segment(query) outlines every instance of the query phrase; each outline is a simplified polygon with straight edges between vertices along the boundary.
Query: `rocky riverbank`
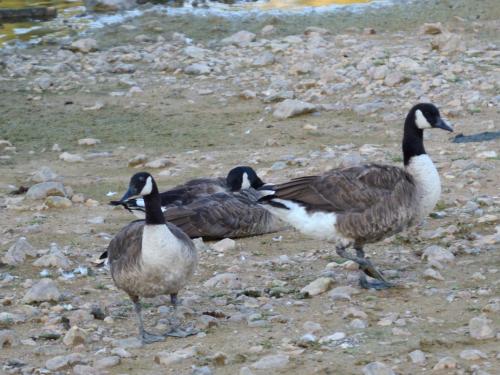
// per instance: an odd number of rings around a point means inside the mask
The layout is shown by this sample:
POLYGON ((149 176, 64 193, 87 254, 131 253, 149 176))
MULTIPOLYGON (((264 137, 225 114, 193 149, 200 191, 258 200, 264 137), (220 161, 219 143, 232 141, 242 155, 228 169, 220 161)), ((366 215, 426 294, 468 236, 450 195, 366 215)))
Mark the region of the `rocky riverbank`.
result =
POLYGON ((401 164, 402 123, 407 110, 418 101, 434 101, 459 133, 498 132, 499 85, 496 8, 478 8, 476 13, 492 15, 485 20, 451 14, 421 21, 424 9, 401 28, 402 18, 383 26, 384 15, 370 15, 355 28, 323 24, 311 16, 294 25, 279 19, 237 27, 225 19, 172 31, 163 18, 152 14, 84 35, 54 40, 53 44, 2 52, 0 67, 0 131, 0 226, 0 369, 9 374, 63 373, 74 374, 244 374, 413 374, 418 373, 495 374, 499 372, 499 340, 500 198, 498 191, 499 140, 455 144, 442 133, 426 133, 426 147, 442 177, 443 195, 435 211, 420 227, 366 248, 370 256, 399 288, 381 292, 360 290, 354 264, 340 261, 331 245, 302 237, 294 230, 222 244, 198 242, 201 263, 192 283, 182 295, 182 306, 174 312, 165 297, 145 302, 146 320, 153 330, 164 331, 172 324, 195 322, 202 334, 141 347, 135 339, 135 316, 127 296, 114 287, 108 272, 91 265, 113 236, 132 216, 123 210, 107 206, 106 202, 124 191, 130 175, 141 168, 151 171, 164 189, 194 176, 223 175, 235 164, 250 164, 269 183, 320 172, 339 165, 367 161, 401 164))

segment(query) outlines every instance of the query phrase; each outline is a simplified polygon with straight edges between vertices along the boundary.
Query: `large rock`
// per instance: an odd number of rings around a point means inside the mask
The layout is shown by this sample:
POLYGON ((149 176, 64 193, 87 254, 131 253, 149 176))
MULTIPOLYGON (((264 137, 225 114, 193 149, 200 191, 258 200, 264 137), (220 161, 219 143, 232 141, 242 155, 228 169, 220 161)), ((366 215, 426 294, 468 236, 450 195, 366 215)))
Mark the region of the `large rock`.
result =
POLYGON ((66 334, 63 339, 63 343, 67 346, 74 346, 78 345, 83 344, 86 342, 87 338, 87 332, 77 326, 74 326, 70 328, 66 334))
POLYGON ((50 181, 48 182, 44 182, 36 184, 30 187, 26 193, 26 197, 34 200, 43 199, 49 196, 57 196, 66 197, 67 193, 64 186, 61 182, 50 181))
POLYGON ((137 6, 138 2, 135 0, 84 0, 85 7, 89 10, 96 12, 109 12, 125 10, 131 9, 137 6))
POLYGON ((223 45, 232 45, 243 46, 248 44, 251 42, 255 41, 256 37, 257 36, 253 33, 243 30, 234 34, 229 37, 222 39, 220 43, 223 45))
POLYGON ((61 294, 58 289, 56 284, 53 280, 49 279, 42 279, 36 284, 31 287, 28 291, 23 298, 23 302, 28 304, 38 302, 53 301, 57 302, 60 298, 61 294))
POLYGON ((70 208, 72 205, 72 201, 69 199, 65 197, 55 196, 48 196, 45 201, 45 205, 49 208, 54 208, 58 209, 65 208, 70 208))
POLYGON ((422 259, 427 259, 428 262, 445 262, 445 263, 454 261, 455 257, 450 251, 444 248, 437 245, 431 245, 424 250, 422 257, 422 259))
POLYGON ((25 237, 20 237, 8 250, 6 254, 2 257, 1 261, 6 264, 13 266, 23 263, 27 255, 32 257, 36 256, 36 251, 27 240, 25 237))
POLYGON ((275 110, 273 116, 279 119, 285 119, 296 116, 304 114, 313 112, 316 110, 316 106, 313 104, 305 102, 298 100, 291 99, 287 99, 282 102, 276 105, 275 110))
POLYGON ((29 179, 33 182, 37 183, 41 183, 51 181, 55 181, 59 179, 59 176, 48 167, 43 165, 40 169, 33 173, 31 178, 29 179))
POLYGON ((61 268, 65 270, 71 269, 72 263, 62 252, 55 243, 50 244, 50 249, 49 253, 43 256, 36 260, 33 264, 38 267, 52 267, 61 268))
POLYGON ((48 370, 55 371, 59 371, 67 368, 75 364, 83 362, 84 358, 82 354, 78 353, 72 353, 68 355, 64 355, 53 357, 46 361, 45 366, 48 370))

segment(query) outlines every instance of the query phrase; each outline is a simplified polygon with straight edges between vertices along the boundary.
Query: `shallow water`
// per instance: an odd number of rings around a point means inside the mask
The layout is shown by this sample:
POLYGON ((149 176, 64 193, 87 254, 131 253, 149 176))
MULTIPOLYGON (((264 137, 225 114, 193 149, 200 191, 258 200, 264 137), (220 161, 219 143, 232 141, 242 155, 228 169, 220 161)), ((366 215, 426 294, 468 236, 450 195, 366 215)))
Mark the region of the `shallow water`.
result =
MULTIPOLYGON (((0 8, 18 8, 40 6, 49 6, 56 7, 59 13, 56 20, 48 21, 35 21, 8 23, 0 24, 0 47, 8 41, 36 43, 42 37, 47 34, 56 33, 66 34, 87 24, 95 26, 105 22, 109 15, 94 15, 91 20, 82 18, 80 23, 74 16, 85 14, 84 1, 76 0, 0 0, 0 8), (100 23, 101 19, 105 21, 100 23)), ((342 8, 349 5, 370 3, 377 0, 277 0, 243 1, 232 4, 222 1, 221 3, 209 1, 197 1, 192 2, 186 1, 185 6, 181 7, 183 12, 194 11, 195 8, 204 9, 211 9, 221 12, 227 12, 231 14, 236 14, 235 12, 247 11, 264 12, 275 10, 286 11, 300 11, 300 9, 321 7, 342 8)), ((179 8, 178 2, 175 6, 178 12, 179 8)))

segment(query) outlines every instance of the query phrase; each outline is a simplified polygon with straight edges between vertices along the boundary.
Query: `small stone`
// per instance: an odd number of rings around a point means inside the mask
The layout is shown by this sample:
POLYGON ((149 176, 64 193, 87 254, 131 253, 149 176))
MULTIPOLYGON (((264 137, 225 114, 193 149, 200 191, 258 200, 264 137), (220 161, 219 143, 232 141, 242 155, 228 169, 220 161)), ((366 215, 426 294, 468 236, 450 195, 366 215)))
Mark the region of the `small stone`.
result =
POLYGON ((253 60, 252 65, 256 67, 260 67, 270 65, 274 63, 275 61, 275 57, 272 53, 267 51, 258 56, 253 60))
POLYGON ((36 256, 36 251, 27 240, 25 237, 19 237, 13 245, 12 245, 1 259, 2 262, 8 265, 15 266, 21 264, 25 261, 27 255, 32 257, 36 256))
POLYGON ((67 346, 75 346, 86 343, 87 338, 87 332, 77 326, 73 326, 68 330, 63 339, 63 343, 67 346))
POLYGON ((83 162, 84 160, 84 159, 81 155, 77 154, 72 154, 67 152, 63 152, 63 153, 59 155, 59 159, 64 161, 67 162, 72 163, 83 162))
POLYGON ((101 373, 100 371, 90 366, 84 365, 75 365, 73 369, 73 375, 100 375, 101 373))
POLYGON ((304 330, 308 333, 315 333, 321 331, 322 329, 321 325, 318 323, 310 321, 306 321, 303 325, 304 330))
POLYGON ((354 318, 367 319, 368 317, 368 315, 363 311, 353 307, 350 307, 346 309, 342 317, 345 318, 349 318, 353 317, 354 318))
POLYGON ((354 319, 350 322, 349 326, 354 329, 364 329, 368 327, 368 322, 364 320, 360 319, 354 319))
POLYGON ((384 83, 385 85, 389 87, 393 87, 401 83, 406 79, 404 75, 401 73, 397 71, 392 71, 394 72, 390 72, 385 76, 384 83))
POLYGON ((236 245, 235 241, 229 238, 223 238, 225 239, 219 241, 214 244, 210 245, 212 249, 218 252, 222 252, 229 251, 235 249, 236 245))
POLYGON ((252 364, 251 367, 261 370, 279 369, 287 366, 289 362, 289 355, 278 354, 276 355, 270 355, 263 357, 257 361, 252 364))
POLYGON ((351 295, 354 294, 358 294, 361 292, 357 289, 349 286, 343 286, 341 287, 337 287, 330 291, 329 293, 329 297, 333 299, 334 301, 339 300, 345 300, 350 301, 351 299, 351 295))
POLYGON ((315 296, 323 293, 329 290, 330 290, 334 283, 334 281, 332 278, 324 277, 320 277, 301 289, 301 293, 306 293, 310 295, 311 296, 315 296))
POLYGON ((193 63, 195 64, 188 65, 184 70, 185 74, 196 75, 201 75, 208 74, 212 71, 211 67, 206 64, 202 63, 193 63))
POLYGON ((52 267, 61 268, 67 270, 72 266, 72 262, 65 256, 59 248, 56 243, 51 243, 49 253, 43 256, 36 260, 33 264, 38 267, 52 267))
POLYGON ((9 327, 15 324, 22 323, 26 321, 26 319, 23 315, 6 312, 0 312, 0 328, 4 328, 9 327))
POLYGON ((421 26, 420 31, 421 34, 425 34, 434 35, 440 34, 446 31, 440 21, 436 23, 425 23, 421 26))
POLYGON ((173 162, 166 158, 160 158, 146 163, 145 166, 147 168, 152 168, 154 169, 163 168, 174 165, 174 163, 173 162))
POLYGON ((434 269, 430 268, 429 268, 424 271, 424 278, 427 279, 431 279, 440 281, 444 281, 444 277, 440 274, 440 272, 434 269))
POLYGON ((344 339, 346 336, 347 335, 343 332, 336 332, 331 335, 325 336, 320 338, 319 342, 320 344, 333 342, 334 341, 338 341, 344 339))
POLYGON ((56 196, 65 197, 67 194, 66 190, 64 186, 61 182, 56 182, 53 181, 49 182, 44 182, 36 184, 30 187, 27 192, 26 197, 34 200, 43 199, 49 196, 56 196))
POLYGON ((62 209, 71 208, 73 204, 71 200, 65 197, 55 196, 48 196, 45 201, 45 205, 49 208, 62 209))
POLYGON ((94 365, 96 369, 105 369, 119 365, 122 359, 118 356, 109 356, 100 359, 95 362, 94 365))
POLYGON ((189 347, 184 349, 173 352, 165 352, 165 351, 157 353, 154 358, 154 361, 159 364, 166 366, 170 366, 181 362, 187 359, 194 357, 196 354, 196 347, 189 347))
POLYGON ((0 349, 5 348, 14 347, 20 344, 18 337, 18 336, 14 331, 10 330, 0 330, 0 349))
POLYGON ((452 357, 442 357, 438 362, 433 368, 434 371, 446 369, 454 369, 457 367, 457 363, 455 359, 452 357))
POLYGON ((267 25, 263 27, 260 32, 262 36, 263 35, 269 35, 273 34, 276 30, 275 26, 271 25, 267 25))
POLYGON ((469 324, 469 332, 471 336, 475 339, 479 340, 483 340, 490 339, 495 337, 495 333, 493 329, 490 325, 491 321, 484 316, 478 316, 470 319, 469 324))
POLYGON ((232 289, 242 289, 242 284, 239 278, 236 274, 232 273, 222 273, 215 276, 204 282, 204 287, 217 288, 223 288, 221 287, 232 289))
POLYGON ((256 37, 257 36, 253 33, 243 30, 242 30, 226 38, 222 39, 220 43, 223 45, 232 45, 243 46, 247 45, 251 42, 255 41, 256 37))
POLYGON ((394 371, 391 368, 380 362, 372 362, 363 367, 362 371, 364 375, 395 375, 394 371))
POLYGON ((78 145, 83 146, 94 146, 102 142, 98 139, 92 138, 83 138, 78 140, 78 145))
POLYGON ((424 364, 426 361, 425 353, 419 350, 416 350, 409 353, 409 356, 413 364, 424 364))
POLYGON ((118 347, 117 348, 113 348, 111 351, 111 354, 119 356, 121 358, 128 358, 132 357, 132 354, 124 349, 125 348, 118 347))
POLYGON ((467 350, 463 350, 460 354, 460 358, 470 361, 474 361, 487 358, 487 355, 481 351, 476 349, 465 349, 467 350))
POLYGON ((146 155, 144 154, 140 154, 136 156, 128 161, 128 167, 133 167, 144 164, 146 163, 148 159, 146 155))
POLYGON ((218 352, 208 358, 215 366, 222 366, 226 365, 228 357, 226 356, 228 355, 222 352, 218 352))
POLYGON ((113 341, 113 346, 122 348, 127 349, 134 349, 141 348, 142 344, 141 340, 136 337, 129 337, 131 338, 122 339, 113 341))
POLYGON ((62 370, 74 364, 83 362, 83 356, 78 353, 72 353, 64 356, 57 356, 50 359, 45 362, 45 367, 49 370, 53 371, 57 371, 62 370))
POLYGON ((42 166, 38 171, 34 172, 30 179, 32 182, 39 183, 58 180, 57 179, 59 178, 57 174, 50 169, 50 168, 46 166, 42 166))
POLYGON ((49 279, 42 279, 30 288, 23 298, 23 302, 28 304, 36 302, 40 302, 51 301, 57 302, 60 298, 61 294, 58 289, 56 284, 53 280, 49 279))
POLYGON ((253 375, 253 372, 249 369, 251 368, 246 367, 242 367, 239 372, 239 375, 253 375))
POLYGON ((89 38, 84 38, 73 42, 70 46, 70 50, 77 52, 88 53, 97 50, 97 42, 95 39, 89 38))
POLYGON ((365 115, 372 114, 384 108, 385 106, 386 105, 382 102, 379 101, 375 102, 370 102, 361 104, 354 106, 353 110, 359 115, 365 115))
POLYGON ((0 139, 0 152, 2 152, 6 150, 7 149, 11 148, 12 146, 11 142, 8 141, 3 139, 0 139))
POLYGON ((275 110, 273 113, 273 116, 279 119, 285 119, 296 116, 313 112, 316 110, 316 106, 313 104, 293 99, 287 99, 282 102, 276 105, 275 110))
POLYGON ((497 158, 498 156, 497 152, 493 150, 489 150, 491 151, 483 151, 476 154, 477 159, 478 158, 485 159, 493 158, 497 158))
POLYGON ((192 58, 199 59, 203 59, 209 51, 205 49, 194 46, 188 46, 184 48, 183 52, 188 56, 192 58))
POLYGON ((193 371, 192 369, 191 375, 213 375, 213 372, 211 368, 207 366, 199 367, 193 366, 193 371))
POLYGON ((442 247, 435 245, 431 245, 424 250, 422 257, 422 259, 426 259, 430 262, 436 261, 441 263, 442 262, 446 263, 455 261, 455 256, 448 250, 442 247))

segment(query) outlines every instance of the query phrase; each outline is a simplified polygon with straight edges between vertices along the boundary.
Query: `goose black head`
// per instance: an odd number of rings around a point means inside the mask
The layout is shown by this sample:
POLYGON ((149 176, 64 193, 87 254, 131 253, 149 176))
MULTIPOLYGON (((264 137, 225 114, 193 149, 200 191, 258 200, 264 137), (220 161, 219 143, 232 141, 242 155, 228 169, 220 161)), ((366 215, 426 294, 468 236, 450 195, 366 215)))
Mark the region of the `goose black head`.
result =
POLYGON ((263 181, 258 177, 256 173, 251 167, 247 166, 239 166, 232 169, 228 174, 226 180, 227 184, 233 192, 252 187, 252 188, 257 189, 264 185, 263 181))
POLYGON ((120 199, 119 203, 123 203, 130 199, 135 198, 142 196, 147 196, 158 190, 157 189, 156 184, 153 178, 149 173, 145 172, 141 172, 134 174, 131 178, 128 189, 124 196, 120 199))
POLYGON ((409 112, 414 114, 414 123, 417 128, 422 129, 437 128, 445 130, 452 132, 453 128, 444 120, 441 117, 438 108, 434 105, 430 103, 420 103, 413 107, 412 111, 409 112))

